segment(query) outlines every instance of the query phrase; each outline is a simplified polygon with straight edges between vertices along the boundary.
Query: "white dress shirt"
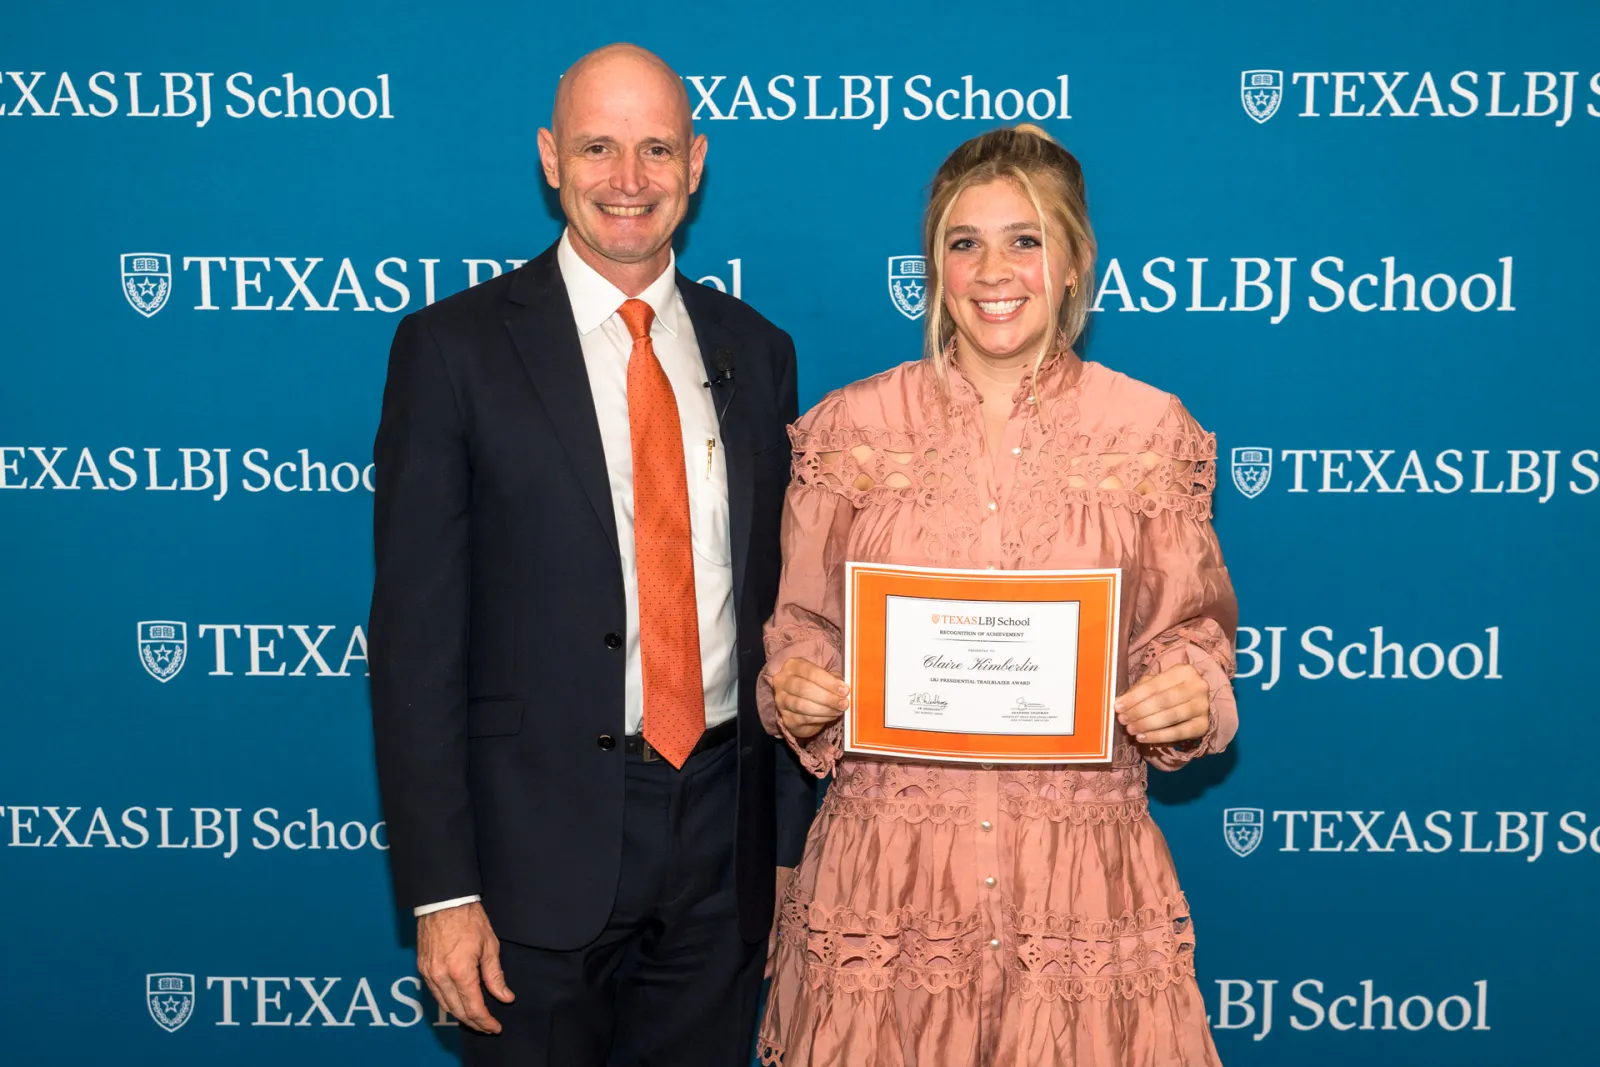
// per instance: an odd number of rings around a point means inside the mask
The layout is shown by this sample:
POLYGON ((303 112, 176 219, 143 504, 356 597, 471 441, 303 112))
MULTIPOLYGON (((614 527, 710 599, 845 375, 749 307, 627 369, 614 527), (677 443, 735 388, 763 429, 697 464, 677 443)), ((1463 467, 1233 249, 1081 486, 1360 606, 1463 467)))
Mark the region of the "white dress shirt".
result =
MULTIPOLYGON (((687 479, 707 728, 734 718, 737 712, 736 622, 734 613, 726 467, 717 417, 693 326, 676 286, 675 255, 663 273, 637 297, 654 309, 650 340, 677 398, 687 479)), ((629 735, 641 733, 643 714, 642 664, 640 654, 633 493, 633 461, 627 399, 627 369, 633 342, 617 311, 628 297, 580 258, 564 232, 558 250, 558 262, 578 330, 604 451, 616 527, 626 606, 625 663, 625 729, 629 735)), ((414 908, 416 916, 480 900, 474 895, 414 908)))

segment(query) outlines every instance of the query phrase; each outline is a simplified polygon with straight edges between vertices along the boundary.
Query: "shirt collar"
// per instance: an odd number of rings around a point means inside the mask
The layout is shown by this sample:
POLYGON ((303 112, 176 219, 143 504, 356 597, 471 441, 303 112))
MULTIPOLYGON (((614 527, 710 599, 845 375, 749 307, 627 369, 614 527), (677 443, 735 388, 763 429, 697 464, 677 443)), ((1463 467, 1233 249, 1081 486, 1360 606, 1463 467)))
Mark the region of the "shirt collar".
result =
MULTIPOLYGON (((580 335, 586 335, 597 329, 613 316, 628 297, 581 258, 571 244, 569 231, 564 231, 558 249, 558 263, 580 335)), ((665 271, 637 296, 652 308, 656 321, 672 336, 677 336, 679 324, 679 304, 676 287, 675 253, 669 252, 669 261, 665 271)))

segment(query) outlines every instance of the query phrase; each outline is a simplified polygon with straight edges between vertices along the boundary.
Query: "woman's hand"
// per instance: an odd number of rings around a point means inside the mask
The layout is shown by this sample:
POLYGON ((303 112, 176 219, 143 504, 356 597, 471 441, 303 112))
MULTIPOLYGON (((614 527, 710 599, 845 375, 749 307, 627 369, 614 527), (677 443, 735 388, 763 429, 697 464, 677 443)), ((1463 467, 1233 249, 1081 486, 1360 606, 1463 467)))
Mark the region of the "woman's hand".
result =
POLYGON ((1115 707, 1119 718, 1136 742, 1152 745, 1164 744, 1204 737, 1210 726, 1210 693, 1207 683, 1192 665, 1185 662, 1139 682, 1116 700, 1115 707))
POLYGON ((795 657, 785 661, 772 679, 775 701, 784 725, 795 738, 802 741, 809 740, 838 718, 849 705, 849 690, 841 677, 803 658, 795 657))

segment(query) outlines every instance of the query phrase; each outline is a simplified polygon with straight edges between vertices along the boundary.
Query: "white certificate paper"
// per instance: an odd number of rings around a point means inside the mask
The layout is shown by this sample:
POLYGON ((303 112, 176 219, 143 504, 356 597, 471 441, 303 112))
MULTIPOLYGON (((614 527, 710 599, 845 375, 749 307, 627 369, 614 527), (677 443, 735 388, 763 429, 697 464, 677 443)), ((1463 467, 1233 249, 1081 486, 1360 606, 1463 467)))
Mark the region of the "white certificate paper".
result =
POLYGON ((1071 735, 1075 729, 1080 605, 1075 602, 1022 602, 945 600, 890 595, 886 602, 885 724, 888 728, 989 735, 1071 735))

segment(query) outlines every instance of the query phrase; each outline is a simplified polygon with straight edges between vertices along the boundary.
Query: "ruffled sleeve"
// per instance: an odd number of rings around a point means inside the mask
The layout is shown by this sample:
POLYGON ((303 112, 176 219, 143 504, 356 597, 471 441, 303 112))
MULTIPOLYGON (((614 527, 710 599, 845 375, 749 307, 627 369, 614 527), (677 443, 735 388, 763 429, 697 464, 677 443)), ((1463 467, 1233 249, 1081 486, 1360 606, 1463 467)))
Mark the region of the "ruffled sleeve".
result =
POLYGON ((842 672, 842 634, 846 543, 855 508, 840 479, 848 417, 842 394, 836 393, 826 398, 789 430, 794 452, 794 473, 786 498, 781 530, 782 567, 775 611, 764 632, 767 663, 757 683, 757 700, 762 721, 768 732, 787 741, 808 771, 820 778, 831 774, 842 751, 842 725, 836 721, 808 741, 800 741, 785 728, 777 711, 771 679, 788 659, 801 656, 837 674, 842 672))
POLYGON ((1199 756, 1223 751, 1237 732, 1238 714, 1231 681, 1235 670, 1234 640, 1237 626, 1237 602, 1211 521, 1211 500, 1216 478, 1216 443, 1174 397, 1151 444, 1159 462, 1150 472, 1157 494, 1175 504, 1146 513, 1141 537, 1139 578, 1131 605, 1129 685, 1187 661, 1208 684, 1211 699, 1209 731, 1196 741, 1141 747, 1146 759, 1159 769, 1172 770, 1199 756))

